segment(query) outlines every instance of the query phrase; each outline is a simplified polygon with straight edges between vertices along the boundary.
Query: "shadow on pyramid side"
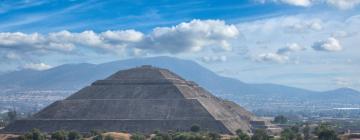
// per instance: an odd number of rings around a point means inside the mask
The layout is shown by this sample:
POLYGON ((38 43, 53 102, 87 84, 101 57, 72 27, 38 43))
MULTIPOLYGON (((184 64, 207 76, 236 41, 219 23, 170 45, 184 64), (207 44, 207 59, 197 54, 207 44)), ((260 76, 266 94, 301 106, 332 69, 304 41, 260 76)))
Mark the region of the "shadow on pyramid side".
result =
POLYGON ((234 133, 237 129, 241 129, 245 132, 250 132, 250 120, 254 117, 251 113, 234 103, 229 101, 223 100, 214 96, 193 82, 187 81, 168 70, 145 65, 140 67, 120 71, 103 80, 99 80, 82 89, 64 100, 58 101, 50 105, 34 115, 31 119, 18 120, 6 127, 2 132, 15 133, 23 133, 29 131, 34 128, 47 132, 51 132, 59 130, 72 130, 82 132, 88 132, 92 130, 119 131, 150 133, 157 130, 166 132, 170 130, 175 131, 188 131, 192 125, 197 124, 204 130, 222 133, 234 133))

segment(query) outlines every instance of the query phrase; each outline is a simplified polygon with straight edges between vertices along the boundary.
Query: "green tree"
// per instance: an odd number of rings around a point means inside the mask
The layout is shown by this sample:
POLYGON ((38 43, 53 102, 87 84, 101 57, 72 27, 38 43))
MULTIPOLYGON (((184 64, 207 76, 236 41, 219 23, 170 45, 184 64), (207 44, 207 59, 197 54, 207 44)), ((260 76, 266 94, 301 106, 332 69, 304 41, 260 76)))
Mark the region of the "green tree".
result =
POLYGON ((264 129, 256 129, 252 137, 251 136, 251 140, 270 140, 270 137, 269 136, 264 129))
POLYGON ((29 132, 24 135, 20 137, 19 138, 19 139, 24 140, 44 140, 46 139, 46 135, 43 133, 38 129, 32 129, 31 132, 29 132))
POLYGON ((317 135, 319 140, 338 140, 339 138, 337 137, 337 133, 335 131, 330 125, 326 124, 320 124, 319 126, 315 128, 315 134, 317 135))
POLYGON ((239 140, 250 140, 250 136, 245 133, 240 129, 237 129, 236 131, 237 137, 238 135, 239 140))
POLYGON ((190 129, 192 132, 199 132, 201 129, 199 125, 195 124, 196 125, 192 125, 190 129))
POLYGON ((296 133, 291 129, 288 128, 284 129, 281 133, 281 139, 284 140, 295 140, 296 136, 296 133))
POLYGON ((305 140, 310 140, 311 139, 310 134, 310 128, 308 124, 307 123, 303 129, 304 139, 305 140))
POLYGON ((82 135, 78 132, 74 131, 70 131, 68 134, 68 140, 78 140, 82 138, 82 135))
POLYGON ((57 131, 51 134, 51 139, 56 140, 66 140, 67 138, 67 132, 63 130, 59 130, 61 131, 57 131))
POLYGON ((17 114, 16 110, 10 110, 7 112, 7 116, 8 120, 10 123, 16 120, 17 118, 17 114))
POLYGON ((281 115, 275 117, 273 122, 279 124, 285 124, 289 121, 288 120, 285 116, 281 115))

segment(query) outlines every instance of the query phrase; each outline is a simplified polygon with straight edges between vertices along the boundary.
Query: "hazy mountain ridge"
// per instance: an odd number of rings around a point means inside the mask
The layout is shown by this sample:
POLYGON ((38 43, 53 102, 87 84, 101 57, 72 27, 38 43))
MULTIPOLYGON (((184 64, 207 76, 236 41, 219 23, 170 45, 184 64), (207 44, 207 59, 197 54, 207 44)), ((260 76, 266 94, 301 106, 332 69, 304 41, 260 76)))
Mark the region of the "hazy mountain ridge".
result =
POLYGON ((23 70, 0 75, 0 87, 4 89, 6 88, 27 89, 40 89, 44 90, 48 89, 65 90, 74 90, 79 89, 87 85, 96 80, 104 78, 119 70, 138 66, 146 64, 169 69, 189 80, 194 81, 200 85, 213 92, 217 95, 226 97, 232 99, 237 100, 238 97, 249 96, 257 96, 260 98, 272 98, 291 99, 312 100, 324 99, 329 100, 338 100, 348 102, 354 102, 359 103, 359 101, 355 100, 360 98, 360 93, 354 89, 342 88, 329 91, 319 92, 303 89, 274 84, 253 84, 245 83, 235 79, 220 76, 196 63, 192 61, 168 57, 156 57, 152 58, 143 58, 123 60, 100 64, 88 64, 84 63, 78 64, 67 64, 43 71, 23 70))

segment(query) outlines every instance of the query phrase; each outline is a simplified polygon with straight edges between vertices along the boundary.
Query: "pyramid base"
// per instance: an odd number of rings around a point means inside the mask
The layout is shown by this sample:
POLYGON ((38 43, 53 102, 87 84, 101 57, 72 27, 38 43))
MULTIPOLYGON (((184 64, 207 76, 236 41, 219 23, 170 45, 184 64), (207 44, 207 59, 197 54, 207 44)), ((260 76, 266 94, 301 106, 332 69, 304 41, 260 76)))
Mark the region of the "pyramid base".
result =
POLYGON ((44 132, 53 132, 59 130, 77 131, 82 133, 86 133, 92 130, 117 131, 123 131, 133 133, 139 132, 149 134, 157 130, 158 131, 166 132, 171 131, 189 131, 192 125, 196 124, 200 126, 203 132, 204 131, 216 132, 224 134, 228 134, 232 133, 219 121, 215 120, 18 120, 11 124, 1 131, 3 133, 25 133, 31 131, 31 129, 36 128, 44 132))

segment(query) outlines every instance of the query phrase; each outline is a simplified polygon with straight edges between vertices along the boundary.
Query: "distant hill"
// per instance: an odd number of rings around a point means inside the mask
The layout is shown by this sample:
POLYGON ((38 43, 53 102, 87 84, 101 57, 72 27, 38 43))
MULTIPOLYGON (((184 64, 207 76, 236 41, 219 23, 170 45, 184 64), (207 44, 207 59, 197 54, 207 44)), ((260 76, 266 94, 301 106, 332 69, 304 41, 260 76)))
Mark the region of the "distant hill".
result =
POLYGON ((5 89, 9 88, 25 90, 34 89, 38 90, 51 89, 63 89, 67 90, 78 89, 90 84, 94 81, 99 79, 103 79, 108 76, 119 70, 144 65, 151 65, 169 69, 180 75, 188 80, 194 81, 200 85, 211 91, 216 95, 238 101, 243 101, 245 97, 249 96, 258 98, 259 100, 266 99, 292 100, 311 101, 334 101, 350 103, 360 103, 360 92, 352 89, 343 88, 330 91, 320 92, 274 84, 253 84, 247 83, 231 78, 220 76, 196 63, 192 61, 179 59, 170 57, 155 57, 151 58, 142 58, 123 60, 100 64, 88 64, 84 63, 78 64, 67 64, 43 71, 23 70, 0 75, 0 88, 5 89))

